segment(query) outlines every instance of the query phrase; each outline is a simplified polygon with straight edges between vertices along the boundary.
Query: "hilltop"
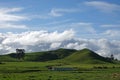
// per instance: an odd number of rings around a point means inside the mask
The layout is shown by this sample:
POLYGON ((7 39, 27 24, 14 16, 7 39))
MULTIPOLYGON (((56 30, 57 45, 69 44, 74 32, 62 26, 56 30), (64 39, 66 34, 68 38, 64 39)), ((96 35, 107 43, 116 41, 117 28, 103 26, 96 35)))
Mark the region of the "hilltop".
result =
POLYGON ((64 60, 69 62, 80 63, 94 63, 92 64, 100 63, 98 64, 103 63, 113 63, 113 62, 110 58, 106 58, 102 56, 101 56, 94 52, 88 49, 82 49, 84 50, 79 50, 74 53, 71 55, 65 58, 64 60))

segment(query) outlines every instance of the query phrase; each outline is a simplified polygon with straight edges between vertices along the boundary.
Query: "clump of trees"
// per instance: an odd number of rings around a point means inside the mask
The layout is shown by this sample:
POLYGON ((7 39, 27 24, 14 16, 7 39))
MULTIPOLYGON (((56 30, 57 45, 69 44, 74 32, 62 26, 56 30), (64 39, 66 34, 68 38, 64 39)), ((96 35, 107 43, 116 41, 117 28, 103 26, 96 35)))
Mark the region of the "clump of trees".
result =
POLYGON ((23 49, 16 49, 16 59, 17 57, 20 61, 20 59, 24 59, 25 55, 25 50, 23 49))
POLYGON ((114 61, 114 55, 112 53, 110 57, 112 61, 113 59, 114 61))
POLYGON ((115 59, 113 54, 111 54, 110 58, 113 62, 113 60, 118 61, 118 59, 115 59))
POLYGON ((118 59, 115 59, 114 55, 112 54, 111 53, 110 57, 106 57, 106 59, 105 57, 106 61, 111 62, 118 61, 118 59))

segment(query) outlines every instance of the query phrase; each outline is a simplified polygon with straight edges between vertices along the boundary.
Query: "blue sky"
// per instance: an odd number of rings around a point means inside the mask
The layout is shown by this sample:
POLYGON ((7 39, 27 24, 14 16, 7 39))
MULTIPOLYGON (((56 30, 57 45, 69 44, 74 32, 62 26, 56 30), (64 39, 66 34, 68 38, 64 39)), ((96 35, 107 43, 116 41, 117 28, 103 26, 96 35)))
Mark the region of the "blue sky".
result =
MULTIPOLYGON (((116 35, 115 33, 119 32, 120 28, 120 15, 119 17, 120 11, 120 1, 118 0, 51 0, 35 0, 37 1, 29 0, 0 0, 0 6, 1 12, 7 10, 5 11, 10 10, 7 12, 1 13, 0 15, 6 17, 2 17, 0 21, 1 21, 2 25, 0 27, 0 32, 4 33, 9 32, 16 32, 16 33, 20 32, 38 30, 56 31, 60 31, 60 32, 65 30, 72 29, 76 32, 76 36, 82 35, 82 37, 89 38, 98 38, 98 35, 101 39, 101 36, 104 37, 107 35, 102 35, 105 33, 111 35, 116 35), (2 20, 2 18, 6 18, 6 20, 2 20), (5 24, 9 24, 9 26, 3 25, 5 24), (11 19, 15 18, 14 19, 14 20, 11 19), (11 27, 14 26, 16 27, 11 27), (8 19, 9 17, 9 21, 8 19)), ((115 38, 118 39, 118 37, 115 38)))
POLYGON ((61 48, 77 49, 78 50, 85 48, 88 48, 96 52, 101 55, 105 56, 109 56, 112 54, 114 54, 116 58, 120 59, 120 34, 119 36, 120 30, 120 0, 0 0, 0 54, 7 54, 15 51, 16 48, 24 48, 27 52, 31 52, 50 50, 61 48))

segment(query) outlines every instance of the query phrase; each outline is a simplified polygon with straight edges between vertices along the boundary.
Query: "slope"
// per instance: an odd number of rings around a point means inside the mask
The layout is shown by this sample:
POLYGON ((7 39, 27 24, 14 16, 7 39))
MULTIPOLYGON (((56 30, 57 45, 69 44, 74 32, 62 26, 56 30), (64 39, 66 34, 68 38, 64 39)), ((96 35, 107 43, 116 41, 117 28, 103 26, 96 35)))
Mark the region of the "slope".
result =
POLYGON ((88 63, 92 64, 103 63, 109 63, 107 62, 112 63, 114 62, 109 58, 106 58, 99 55, 92 51, 88 49, 82 49, 84 50, 80 50, 67 57, 64 59, 62 60, 72 63, 88 63))
POLYGON ((0 61, 46 61, 60 59, 64 58, 70 55, 75 52, 77 51, 73 49, 61 49, 63 48, 59 49, 50 51, 38 52, 36 52, 26 53, 24 59, 25 60, 18 60, 16 56, 16 53, 12 53, 7 55, 0 55, 0 61))

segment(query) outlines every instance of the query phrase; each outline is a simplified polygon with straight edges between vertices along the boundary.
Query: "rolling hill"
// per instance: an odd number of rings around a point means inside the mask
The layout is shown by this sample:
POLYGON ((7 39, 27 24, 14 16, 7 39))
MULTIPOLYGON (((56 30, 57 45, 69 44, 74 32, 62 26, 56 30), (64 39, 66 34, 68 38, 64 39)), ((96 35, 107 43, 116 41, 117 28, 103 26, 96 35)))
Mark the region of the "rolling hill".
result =
POLYGON ((8 61, 6 62, 11 61, 9 62, 14 61, 37 61, 35 62, 42 61, 53 61, 51 60, 60 61, 72 63, 91 63, 89 64, 93 63, 91 64, 104 63, 113 63, 113 60, 109 59, 111 58, 106 58, 99 55, 92 51, 88 49, 79 50, 69 49, 61 49, 63 48, 60 49, 49 51, 40 52, 26 53, 24 60, 20 60, 16 58, 16 53, 12 53, 7 55, 0 55, 0 61, 8 61))
MULTIPOLYGON (((48 61, 52 60, 61 59, 66 57, 70 55, 75 52, 77 51, 73 49, 64 49, 60 48, 60 49, 49 51, 40 52, 36 52, 26 53, 25 56, 24 61, 48 61)), ((16 56, 16 53, 13 53, 5 55, 0 55, 0 61, 11 61, 9 62, 14 61, 20 61, 22 60, 18 60, 16 56)))
POLYGON ((82 49, 84 50, 80 50, 72 54, 64 59, 66 61, 76 63, 94 63, 92 64, 101 63, 109 63, 107 62, 112 63, 114 62, 109 58, 106 58, 101 56, 94 52, 88 49, 82 49))

